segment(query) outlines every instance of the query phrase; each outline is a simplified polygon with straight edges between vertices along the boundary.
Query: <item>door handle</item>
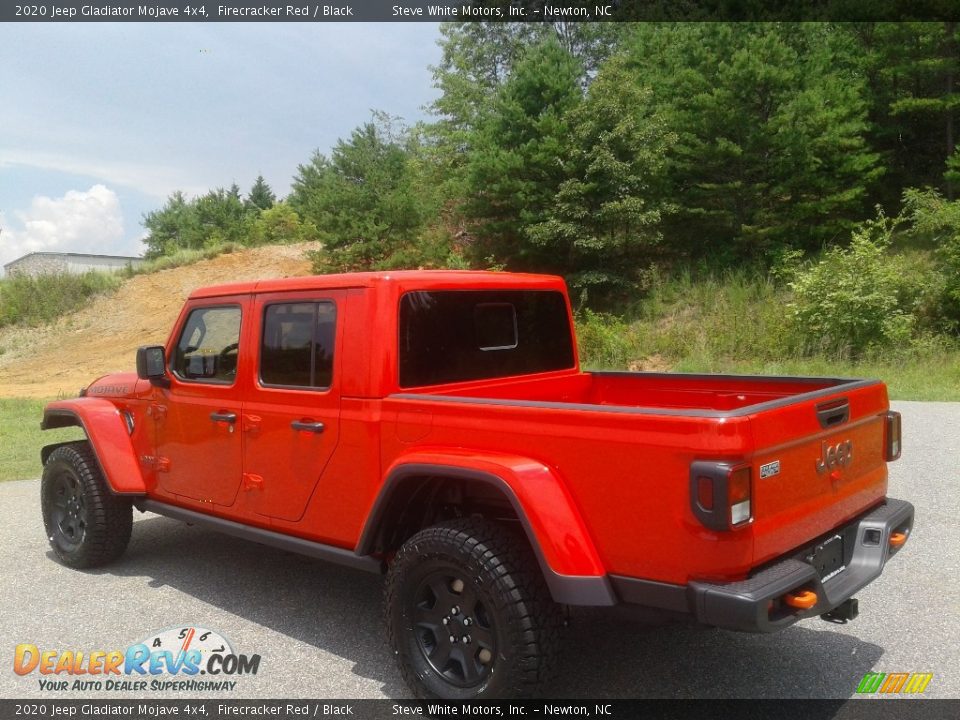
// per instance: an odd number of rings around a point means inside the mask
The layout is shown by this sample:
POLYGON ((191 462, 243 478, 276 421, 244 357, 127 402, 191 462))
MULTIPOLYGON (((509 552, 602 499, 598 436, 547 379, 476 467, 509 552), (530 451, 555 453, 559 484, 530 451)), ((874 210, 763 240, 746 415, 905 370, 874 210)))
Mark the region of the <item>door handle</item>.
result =
POLYGON ((211 421, 218 422, 235 423, 237 418, 236 413, 230 412, 211 412, 210 417, 211 421))
POLYGON ((293 421, 291 424, 291 428, 298 431, 304 431, 316 433, 318 434, 323 432, 325 428, 325 424, 321 422, 305 421, 293 421))

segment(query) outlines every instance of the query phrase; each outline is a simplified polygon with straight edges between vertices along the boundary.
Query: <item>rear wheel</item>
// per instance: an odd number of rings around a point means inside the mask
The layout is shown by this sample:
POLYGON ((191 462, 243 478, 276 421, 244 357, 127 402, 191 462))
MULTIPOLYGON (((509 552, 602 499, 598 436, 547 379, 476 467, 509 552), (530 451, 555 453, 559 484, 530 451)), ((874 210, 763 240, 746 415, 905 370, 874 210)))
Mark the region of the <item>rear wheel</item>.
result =
POLYGON ((390 642, 405 680, 418 697, 453 699, 522 697, 534 694, 551 669, 558 647, 562 619, 559 607, 553 602, 526 539, 501 527, 478 519, 456 520, 421 531, 407 541, 395 557, 388 575, 385 597, 385 615, 390 642))
POLYGON ((93 567, 106 564, 118 558, 126 549, 132 530, 132 506, 129 500, 114 495, 108 486, 88 442, 79 442, 59 447, 51 453, 45 465, 41 483, 41 503, 44 525, 49 542, 55 554, 66 565, 77 568, 93 567))

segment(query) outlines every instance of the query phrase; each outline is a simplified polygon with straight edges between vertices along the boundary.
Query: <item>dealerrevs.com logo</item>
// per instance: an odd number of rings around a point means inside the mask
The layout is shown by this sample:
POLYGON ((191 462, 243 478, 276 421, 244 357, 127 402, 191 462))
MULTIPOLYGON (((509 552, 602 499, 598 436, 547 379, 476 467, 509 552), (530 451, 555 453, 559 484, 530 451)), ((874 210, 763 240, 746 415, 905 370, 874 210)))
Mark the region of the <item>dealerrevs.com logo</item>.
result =
POLYGON ((217 632, 197 626, 184 626, 150 633, 145 639, 122 650, 41 649, 36 644, 24 643, 15 646, 13 668, 16 674, 23 676, 38 675, 39 689, 49 691, 181 691, 190 692, 213 691, 234 691, 238 683, 236 676, 257 675, 262 656, 235 653, 229 641, 217 632))

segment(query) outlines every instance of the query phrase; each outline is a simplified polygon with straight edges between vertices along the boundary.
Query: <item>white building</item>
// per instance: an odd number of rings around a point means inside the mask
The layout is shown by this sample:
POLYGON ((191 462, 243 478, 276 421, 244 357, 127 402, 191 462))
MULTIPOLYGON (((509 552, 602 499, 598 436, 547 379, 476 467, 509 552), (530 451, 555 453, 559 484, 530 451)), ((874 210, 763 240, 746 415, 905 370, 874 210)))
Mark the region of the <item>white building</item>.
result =
POLYGON ((120 271, 128 266, 135 267, 143 262, 142 258, 137 257, 76 253, 54 252, 32 252, 4 265, 5 273, 9 276, 16 274, 34 276, 59 273, 81 274, 91 270, 106 271, 120 271))

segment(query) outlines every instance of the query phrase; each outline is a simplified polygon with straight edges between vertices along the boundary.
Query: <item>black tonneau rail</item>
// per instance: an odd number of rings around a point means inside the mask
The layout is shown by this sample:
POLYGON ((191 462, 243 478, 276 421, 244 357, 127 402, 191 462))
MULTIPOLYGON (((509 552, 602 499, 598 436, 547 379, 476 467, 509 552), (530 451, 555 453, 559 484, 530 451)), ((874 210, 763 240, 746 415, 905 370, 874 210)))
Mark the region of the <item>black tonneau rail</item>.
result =
POLYGON ((391 394, 388 398, 405 400, 537 408, 612 413, 691 417, 720 418, 741 417, 798 403, 830 396, 840 393, 880 384, 880 379, 866 379, 775 376, 717 375, 669 373, 597 372, 590 374, 602 376, 686 378, 693 379, 733 379, 751 382, 789 382, 817 385, 832 383, 829 387, 820 387, 809 392, 794 394, 772 400, 727 410, 690 407, 676 408, 649 406, 620 405, 478 397, 466 395, 442 395, 423 392, 403 392, 391 394))

